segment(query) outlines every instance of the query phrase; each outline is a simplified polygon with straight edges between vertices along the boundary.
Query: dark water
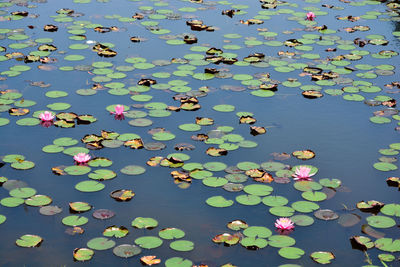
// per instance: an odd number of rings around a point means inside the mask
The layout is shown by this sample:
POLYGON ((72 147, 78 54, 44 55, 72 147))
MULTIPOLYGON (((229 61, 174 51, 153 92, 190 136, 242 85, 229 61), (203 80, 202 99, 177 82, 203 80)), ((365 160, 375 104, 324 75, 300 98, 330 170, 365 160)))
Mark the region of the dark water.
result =
MULTIPOLYGON (((70 266, 74 265, 107 266, 113 264, 124 266, 140 266, 139 257, 146 255, 155 255, 163 261, 176 256, 212 266, 220 266, 229 262, 238 266, 277 266, 288 263, 309 266, 317 265, 308 256, 315 251, 331 251, 337 256, 330 266, 367 266, 363 252, 351 248, 349 237, 362 234, 361 227, 368 215, 357 210, 351 211, 363 217, 361 222, 351 227, 344 228, 335 221, 322 221, 315 218, 315 223, 307 227, 298 227, 289 235, 296 239, 296 247, 303 249, 306 254, 298 260, 283 259, 278 253, 278 248, 268 247, 255 251, 246 250, 240 244, 230 247, 214 244, 211 240, 215 235, 230 231, 225 225, 231 220, 242 219, 252 226, 264 226, 272 230, 277 217, 269 213, 266 205, 244 206, 237 203, 228 208, 212 208, 204 202, 208 198, 219 194, 231 200, 241 193, 231 193, 219 188, 206 187, 198 180, 193 180, 190 188, 182 189, 173 183, 169 168, 147 166, 145 161, 154 156, 166 156, 174 151, 174 145, 181 142, 195 144, 196 150, 183 152, 191 156, 190 162, 220 161, 230 166, 242 161, 265 162, 273 159, 272 152, 290 152, 301 149, 312 149, 317 155, 313 160, 303 162, 320 168, 314 179, 335 178, 342 180, 342 187, 333 198, 318 203, 322 209, 331 209, 340 214, 348 213, 343 205, 353 209, 360 200, 377 200, 387 203, 398 203, 398 190, 386 186, 385 178, 398 175, 398 171, 384 173, 371 167, 380 157, 378 150, 398 141, 398 132, 394 131, 396 123, 377 125, 368 121, 374 112, 385 107, 370 107, 360 102, 346 101, 340 96, 324 95, 321 99, 310 100, 301 96, 301 89, 281 86, 272 98, 261 98, 251 95, 249 90, 236 92, 219 89, 224 85, 240 86, 240 81, 229 79, 196 80, 191 77, 173 77, 156 81, 165 83, 176 78, 187 81, 194 90, 202 86, 209 86, 211 90, 208 95, 199 99, 202 108, 195 112, 180 111, 165 118, 150 118, 154 124, 149 127, 134 127, 128 124, 129 119, 117 121, 104 108, 112 104, 138 104, 127 96, 111 96, 105 89, 92 96, 78 96, 76 90, 91 87, 93 76, 83 71, 39 70, 36 63, 31 63, 32 69, 18 76, 2 80, 1 89, 16 89, 27 99, 38 102, 26 117, 54 102, 67 102, 73 106, 67 111, 93 115, 99 120, 91 125, 80 125, 72 129, 16 126, 17 119, 4 111, 0 117, 10 119, 10 124, 0 128, 0 155, 21 154, 36 164, 35 168, 23 171, 15 170, 8 165, 0 168, 0 176, 24 181, 39 193, 52 197, 53 204, 63 208, 63 212, 54 216, 42 216, 36 207, 22 206, 11 208, 0 206, 0 213, 8 218, 1 226, 0 266, 70 266), (109 168, 119 174, 115 179, 104 181, 105 189, 95 193, 83 193, 74 189, 75 184, 87 178, 83 176, 56 176, 50 171, 53 166, 73 164, 72 157, 60 153, 48 154, 40 150, 58 137, 70 137, 80 140, 85 134, 99 134, 101 130, 140 134, 145 143, 153 141, 147 131, 156 127, 164 127, 176 135, 176 139, 165 142, 167 148, 161 151, 133 150, 124 147, 90 151, 91 156, 110 158, 114 164, 109 168), (96 251, 92 260, 84 263, 73 262, 72 252, 75 248, 84 247, 90 239, 102 236, 103 229, 112 225, 125 225, 131 233, 122 239, 111 238, 118 244, 133 244, 136 238, 145 235, 157 236, 160 229, 167 227, 181 228, 187 234, 183 239, 195 242, 195 249, 189 253, 171 250, 167 239, 161 247, 144 251, 139 255, 129 259, 117 258, 111 250, 96 251), (209 117, 215 120, 214 126, 202 126, 203 133, 222 125, 235 127, 233 132, 258 143, 256 148, 231 151, 225 157, 213 158, 204 153, 210 145, 191 140, 191 133, 181 131, 177 126, 184 123, 194 123, 196 117, 209 117), (117 215, 111 219, 99 222, 91 216, 92 211, 81 214, 89 218, 84 234, 71 236, 64 233, 66 228, 60 221, 68 215, 68 202, 86 201, 96 208, 112 209, 117 215), (267 134, 253 137, 249 133, 249 125, 238 124, 237 110, 253 112, 259 126, 267 127, 267 134), (40 235, 45 240, 39 248, 20 248, 15 245, 15 240, 27 233, 40 235), (135 229, 129 225, 135 217, 153 217, 160 223, 155 230, 135 229), (136 196, 129 202, 116 202, 107 194, 121 188, 134 190, 136 196), (129 164, 146 166, 146 173, 136 176, 123 175, 119 170, 129 164), (50 99, 43 94, 51 90, 60 90, 70 93, 66 98, 50 99), (230 104, 236 107, 235 112, 225 113, 214 111, 212 107, 219 104, 230 104), (41 88, 30 86, 28 80, 50 82, 51 88, 41 88)), ((243 47, 239 50, 230 50, 240 59, 254 52, 264 53, 268 57, 277 57, 277 51, 297 51, 284 46, 274 47, 263 45, 247 48, 243 42, 245 37, 254 37, 264 42, 256 28, 265 28, 278 34, 274 40, 283 41, 319 31, 305 31, 305 26, 288 19, 290 14, 273 15, 261 25, 242 25, 238 21, 250 19, 262 10, 259 2, 233 3, 249 5, 248 13, 230 18, 219 14, 230 6, 208 1, 202 4, 179 1, 168 1, 165 7, 156 7, 157 1, 114 1, 100 3, 93 1, 88 4, 53 1, 38 3, 36 8, 16 6, 1 8, 7 13, 24 10, 41 16, 14 21, 2 21, 0 28, 23 29, 32 40, 47 37, 54 38, 53 44, 66 54, 54 52, 50 56, 59 59, 53 66, 91 65, 95 61, 110 61, 114 66, 131 65, 123 60, 134 55, 148 60, 183 58, 184 54, 201 52, 192 52, 189 45, 172 46, 148 31, 137 21, 130 23, 104 19, 105 15, 117 14, 129 18, 143 6, 152 6, 156 9, 170 9, 186 17, 179 20, 159 20, 161 28, 171 29, 171 34, 191 33, 196 35, 200 44, 223 48, 226 33, 240 33, 242 38, 229 40, 243 47), (89 49, 71 50, 68 45, 86 42, 70 40, 67 27, 73 23, 53 22, 52 17, 61 8, 67 7, 86 14, 74 20, 86 20, 106 26, 117 26, 121 31, 102 34, 86 29, 86 39, 114 43, 118 56, 111 58, 101 58, 89 49), (219 28, 213 32, 191 32, 185 21, 192 17, 202 19, 206 24, 219 28), (86 57, 84 61, 70 62, 63 60, 64 55, 79 54, 86 57), (43 25, 53 23, 59 26, 58 32, 51 33, 42 31, 43 25), (192 13, 177 11, 182 7, 201 7, 206 8, 192 13), (128 40, 132 35, 147 38, 147 42, 133 43, 128 40), (293 34, 282 34, 287 30, 293 30, 293 34), (26 25, 35 25, 34 30, 28 29, 26 25)), ((299 7, 282 6, 275 10, 287 8, 303 13, 302 7, 317 7, 329 14, 317 17, 318 26, 327 25, 329 29, 339 30, 357 25, 369 25, 371 31, 350 33, 339 31, 334 35, 349 41, 372 34, 383 34, 390 43, 386 46, 368 46, 364 49, 374 53, 384 50, 398 51, 399 41, 391 34, 398 25, 391 21, 361 19, 357 22, 337 21, 334 16, 359 16, 371 11, 383 12, 378 18, 389 18, 384 4, 353 7, 337 1, 323 1, 316 3, 294 1, 299 7), (335 10, 321 7, 322 3, 343 6, 345 10, 335 10)), ((206 67, 228 68, 232 74, 251 74, 270 72, 273 80, 284 81, 289 78, 297 78, 303 85, 314 84, 309 77, 300 77, 301 70, 285 73, 275 72, 273 66, 265 68, 210 64, 206 67)), ((362 60, 352 62, 352 66, 358 64, 393 64, 396 68, 392 76, 379 76, 375 79, 362 79, 355 76, 360 70, 342 77, 369 81, 382 88, 388 83, 399 80, 397 56, 391 59, 376 59, 366 55, 362 60)), ((164 67, 126 72, 127 78, 116 80, 132 87, 142 77, 149 78, 156 72, 174 72, 179 65, 173 64, 164 67)), ((289 198, 289 204, 303 199, 291 184, 271 183, 275 194, 289 198)), ((163 102, 169 105, 179 105, 172 98, 175 92, 152 89, 145 93, 153 96, 151 102, 163 102)), ((322 58, 346 54, 350 51, 324 52, 325 46, 311 44, 315 49, 308 53, 319 53, 322 58)), ((400 238, 397 226, 387 229, 378 229, 391 238, 400 238)), ((380 265, 377 255, 383 253, 376 248, 368 251, 374 265, 380 265)), ((387 94, 384 89, 378 93, 360 93, 369 99, 379 95, 387 95, 397 99, 397 94, 387 94)), ((9 60, 1 63, 1 71, 22 62, 9 60)), ((288 59, 290 63, 299 62, 315 65, 320 62, 306 59, 288 59)), ((292 158, 283 162, 290 165, 304 164, 296 159, 292 158)), ((341 89, 344 85, 336 84, 322 89, 341 89)), ((26 54, 38 48, 30 47, 18 51, 26 54)), ((0 189, 0 198, 8 197, 8 190, 0 189)), ((0 42, 5 47, 14 41, 5 39, 0 42)), ((204 66, 197 66, 196 73, 203 72, 204 66)), ((220 171, 213 176, 224 176, 226 172, 220 171)))

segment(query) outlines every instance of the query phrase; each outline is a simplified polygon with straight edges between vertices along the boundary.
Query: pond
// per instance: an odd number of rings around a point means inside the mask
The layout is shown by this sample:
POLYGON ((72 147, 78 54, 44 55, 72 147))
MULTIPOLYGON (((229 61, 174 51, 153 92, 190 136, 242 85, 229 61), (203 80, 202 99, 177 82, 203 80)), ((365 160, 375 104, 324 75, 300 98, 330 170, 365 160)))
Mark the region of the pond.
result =
POLYGON ((396 106, 400 85, 398 57, 400 40, 400 4, 396 1, 318 1, 263 1, 154 0, 150 1, 106 0, 30 0, 0 1, 0 80, 0 227, 2 235, 0 258, 1 266, 150 266, 306 266, 399 266, 400 252, 399 219, 400 215, 398 166, 400 119, 396 106))

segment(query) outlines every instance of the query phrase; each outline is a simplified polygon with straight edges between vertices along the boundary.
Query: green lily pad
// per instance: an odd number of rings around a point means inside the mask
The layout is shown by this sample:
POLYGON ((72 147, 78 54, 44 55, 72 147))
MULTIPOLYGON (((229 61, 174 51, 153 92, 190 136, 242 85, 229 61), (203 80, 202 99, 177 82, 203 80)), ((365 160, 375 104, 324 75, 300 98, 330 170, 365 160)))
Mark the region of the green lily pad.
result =
POLYGON ((293 221, 292 222, 299 226, 308 226, 313 224, 314 223, 314 219, 312 217, 305 215, 295 215, 289 218, 293 221))
POLYGON ((107 237, 111 237, 122 238, 129 234, 129 230, 126 227, 122 226, 118 227, 114 225, 109 227, 108 227, 103 231, 103 235, 107 237))
POLYGON ((400 239, 384 238, 380 238, 375 241, 375 247, 383 251, 392 252, 392 253, 396 252, 400 252, 400 239))
POLYGON ((20 126, 35 126, 39 124, 40 122, 41 121, 36 118, 22 118, 24 119, 20 119, 16 121, 16 124, 20 126))
POLYGON ((138 238, 134 241, 136 245, 140 246, 142 248, 151 249, 156 248, 162 245, 163 241, 159 238, 155 236, 144 236, 138 238))
POLYGON ((140 166, 134 165, 127 165, 129 166, 125 166, 123 169, 119 170, 121 171, 121 173, 129 175, 138 175, 143 174, 146 170, 145 168, 140 166))
POLYGON ((93 256, 94 255, 94 251, 90 249, 86 248, 76 248, 73 252, 73 254, 74 260, 79 261, 86 261, 90 260, 93 256))
POLYGON ((151 218, 138 217, 134 219, 131 224, 134 227, 140 229, 152 229, 156 227, 157 227, 158 223, 155 219, 151 218))
POLYGON ((307 191, 302 193, 302 197, 307 200, 312 201, 322 201, 326 199, 327 199, 327 195, 325 193, 316 191, 307 191))
POLYGON ((89 150, 87 148, 81 147, 69 147, 71 148, 64 149, 63 153, 67 155, 74 156, 79 153, 87 153, 85 154, 89 153, 89 150))
POLYGON ((167 259, 165 262, 165 266, 168 267, 191 267, 193 263, 193 262, 187 259, 186 259, 179 257, 174 257, 167 259))
POLYGON ((269 210, 270 213, 276 216, 283 217, 289 217, 293 215, 295 211, 293 208, 285 206, 278 206, 276 207, 271 207, 269 210))
POLYGON ((115 246, 115 241, 112 240, 104 237, 98 237, 92 239, 87 242, 87 247, 88 247, 95 250, 106 250, 111 248, 115 246))
POLYGON ((396 224, 395 220, 392 219, 392 218, 384 216, 370 216, 366 218, 366 219, 369 225, 376 228, 389 228, 395 226, 396 224))
POLYGON ((114 171, 105 169, 98 169, 91 173, 89 173, 88 177, 95 180, 101 180, 99 181, 105 180, 109 180, 115 178, 117 175, 114 171))
POLYGON ((86 224, 88 222, 88 218, 87 218, 83 216, 72 215, 63 218, 62 221, 63 224, 69 226, 80 226, 86 224))
POLYGON ((6 221, 6 216, 0 214, 0 225, 6 221))
POLYGON ((164 239, 170 240, 174 239, 178 239, 184 237, 185 235, 184 231, 181 230, 177 228, 165 228, 159 231, 159 236, 164 239))
POLYGON ((190 241, 186 240, 178 240, 170 243, 170 248, 174 250, 183 252, 184 251, 190 251, 194 249, 194 243, 190 241))
POLYGON ((325 178, 320 180, 319 179, 319 183, 323 186, 331 188, 336 188, 340 187, 341 183, 342 182, 338 179, 331 179, 325 178))
POLYGON ((17 162, 13 162, 11 165, 12 168, 20 170, 25 170, 33 168, 35 165, 36 164, 31 161, 23 160, 25 161, 17 162))
POLYGON ((20 237, 16 240, 16 244, 21 247, 27 247, 25 248, 34 247, 39 247, 43 240, 40 236, 36 235, 33 235, 27 234, 20 237))
POLYGON ((226 199, 222 196, 215 196, 208 198, 206 201, 207 204, 213 207, 217 207, 220 208, 232 206, 234 202, 232 201, 234 200, 228 200, 226 199))
POLYGON ((288 202, 288 199, 282 196, 267 196, 262 199, 263 204, 264 204, 271 207, 281 206, 285 206, 288 202))
MULTIPOLYGON (((384 214, 389 216, 393 216, 400 217, 400 204, 390 203, 392 204, 386 204, 380 211, 384 214)), ((11 196, 11 191, 10 194, 11 196)), ((16 197, 18 197, 17 195, 16 197)))
POLYGON ((246 186, 245 185, 244 190, 245 192, 251 195, 260 196, 266 196, 270 194, 273 190, 273 188, 271 186, 258 184, 254 184, 246 186))
POLYGON ((221 105, 217 105, 212 108, 215 110, 221 112, 232 112, 236 109, 235 108, 233 105, 223 104, 221 105))
POLYGON ((322 264, 327 264, 331 263, 332 260, 336 258, 332 252, 328 252, 318 251, 319 252, 315 252, 311 253, 310 257, 316 262, 322 264))
POLYGON ((312 181, 298 181, 294 183, 294 186, 297 190, 306 192, 309 191, 318 190, 322 189, 322 185, 319 184, 319 183, 312 181))
POLYGON ((385 162, 376 162, 378 163, 374 163, 373 166, 376 169, 382 171, 390 171, 397 170, 397 166, 391 163, 385 162))
POLYGON ((211 187, 220 187, 228 183, 228 180, 224 178, 220 177, 208 177, 202 180, 202 181, 204 185, 211 187))
POLYGON ((267 238, 271 236, 272 234, 271 230, 268 229, 268 228, 261 226, 253 226, 246 228, 243 232, 243 233, 246 237, 257 238, 267 238))
POLYGON ((313 202, 307 201, 295 201, 297 202, 293 202, 291 206, 292 206, 292 208, 299 212, 306 213, 314 211, 319 209, 319 205, 313 202))
POLYGON ((91 168, 87 166, 75 165, 77 166, 73 165, 75 166, 69 166, 64 169, 64 170, 67 174, 76 176, 77 175, 83 175, 89 173, 91 170, 91 168))
POLYGON ((20 198, 12 197, 8 197, 1 199, 0 202, 1 205, 7 207, 16 207, 24 203, 24 199, 20 198))
POLYGON ((256 205, 260 203, 261 203, 261 198, 259 196, 253 195, 240 195, 236 197, 236 201, 241 204, 244 205, 256 205))
POLYGON ((18 198, 28 198, 36 194, 36 190, 32 188, 26 187, 22 187, 20 188, 16 188, 12 190, 9 192, 10 196, 18 198))
POLYGON ((273 235, 269 237, 269 244, 270 246, 279 248, 288 247, 293 245, 296 243, 295 239, 292 238, 288 236, 282 235, 273 235))
POLYGON ((57 145, 48 145, 42 148, 43 153, 44 152, 49 153, 58 153, 63 151, 64 149, 64 148, 57 145))
POLYGON ((282 247, 278 252, 279 255, 287 259, 298 259, 302 257, 305 253, 304 250, 294 247, 282 247))
POLYGON ((244 247, 251 250, 260 249, 267 247, 268 243, 268 241, 262 238, 246 237, 240 241, 240 244, 244 247))
POLYGON ((101 191, 103 188, 104 190, 105 185, 99 182, 90 180, 88 181, 82 181, 75 185, 75 189, 82 192, 94 192, 101 191))

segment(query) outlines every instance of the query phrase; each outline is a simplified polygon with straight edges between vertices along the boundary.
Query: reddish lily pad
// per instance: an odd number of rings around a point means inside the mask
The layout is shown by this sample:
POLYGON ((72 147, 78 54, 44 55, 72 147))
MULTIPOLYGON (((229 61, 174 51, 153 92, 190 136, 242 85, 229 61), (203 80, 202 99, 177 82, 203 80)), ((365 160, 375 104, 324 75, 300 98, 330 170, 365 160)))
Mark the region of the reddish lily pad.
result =
POLYGON ((119 257, 126 258, 132 257, 141 253, 142 251, 143 250, 139 247, 135 245, 126 244, 122 244, 122 245, 117 246, 113 249, 113 253, 117 256, 119 257))

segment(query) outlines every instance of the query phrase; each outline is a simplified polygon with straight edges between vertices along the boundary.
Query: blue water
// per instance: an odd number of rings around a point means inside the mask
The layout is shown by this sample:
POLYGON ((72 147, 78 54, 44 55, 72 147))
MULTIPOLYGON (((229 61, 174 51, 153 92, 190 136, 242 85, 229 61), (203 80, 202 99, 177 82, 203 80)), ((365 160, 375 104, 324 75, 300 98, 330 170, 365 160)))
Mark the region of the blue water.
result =
MULTIPOLYGON (((208 95, 199 99, 202 108, 195 112, 180 111, 167 118, 151 118, 153 125, 149 127, 133 127, 128 124, 129 118, 118 122, 104 108, 111 104, 138 104, 125 96, 112 96, 105 89, 92 96, 80 96, 75 93, 76 89, 91 88, 93 76, 83 71, 64 72, 59 70, 47 71, 36 69, 37 63, 31 63, 32 69, 19 76, 2 81, 1 89, 17 89, 27 99, 38 102, 25 117, 53 102, 67 102, 73 106, 67 111, 93 115, 99 120, 91 125, 78 125, 72 129, 16 126, 16 118, 4 112, 0 116, 10 119, 10 124, 0 128, 0 155, 22 154, 37 164, 34 169, 22 171, 14 170, 8 164, 0 169, 0 176, 24 181, 39 193, 52 197, 53 204, 63 208, 63 212, 54 216, 42 216, 36 207, 22 206, 15 208, 0 207, 0 214, 7 216, 7 221, 1 225, 0 266, 107 266, 113 264, 125 266, 140 266, 139 257, 146 255, 155 255, 163 261, 176 256, 190 259, 195 264, 203 263, 212 266, 220 266, 229 262, 238 266, 277 266, 288 263, 304 266, 317 266, 308 255, 315 251, 331 251, 337 256, 330 266, 366 266, 364 253, 351 248, 349 237, 361 234, 361 226, 369 215, 356 210, 350 211, 362 216, 362 222, 346 229, 334 221, 323 221, 316 219, 312 226, 298 227, 289 235, 297 240, 295 247, 303 249, 306 254, 298 260, 283 259, 277 252, 278 248, 269 247, 255 251, 246 250, 239 244, 231 247, 215 244, 211 241, 215 235, 231 231, 225 225, 230 221, 241 218, 251 226, 264 226, 273 230, 276 217, 268 212, 269 207, 262 204, 247 207, 236 203, 228 208, 213 208, 204 203, 207 198, 217 195, 232 199, 241 194, 204 186, 200 180, 193 180, 189 188, 183 190, 173 183, 169 168, 147 166, 145 161, 154 156, 166 156, 174 151, 174 145, 181 142, 195 144, 196 150, 183 152, 191 156, 190 162, 220 161, 230 166, 242 161, 265 162, 273 159, 270 153, 310 149, 317 153, 315 158, 304 163, 320 168, 314 179, 335 178, 342 180, 342 187, 333 198, 317 203, 324 209, 331 209, 340 214, 348 213, 343 205, 353 209, 358 201, 377 200, 387 203, 398 203, 398 190, 386 185, 385 178, 398 175, 398 171, 384 173, 371 167, 381 155, 377 151, 399 140, 395 122, 382 125, 373 124, 368 119, 383 106, 370 107, 361 102, 344 101, 341 96, 324 95, 321 99, 310 100, 301 96, 301 89, 281 86, 272 98, 260 98, 250 94, 250 90, 236 92, 219 89, 224 85, 241 85, 239 81, 228 79, 196 80, 190 77, 174 77, 156 80, 163 83, 175 79, 186 80, 194 90, 205 85, 212 88, 208 95), (110 168, 119 174, 115 179, 103 182, 106 186, 104 190, 94 193, 83 193, 73 189, 76 183, 86 180, 86 176, 56 176, 50 171, 53 166, 73 164, 72 157, 62 154, 47 154, 40 150, 58 137, 70 137, 80 140, 85 134, 100 134, 101 130, 140 134, 145 142, 154 142, 146 131, 156 127, 164 127, 176 135, 176 139, 165 142, 167 149, 160 151, 132 150, 125 147, 90 151, 91 156, 104 156, 114 161, 110 168), (195 249, 190 252, 178 252, 170 249, 168 240, 159 248, 143 251, 140 255, 127 259, 117 258, 110 250, 96 251, 92 260, 84 263, 73 262, 72 252, 75 248, 84 247, 90 239, 102 236, 103 229, 112 225, 125 225, 131 233, 123 239, 111 238, 118 244, 133 244, 136 238, 145 235, 158 235, 158 231, 166 227, 181 228, 186 234, 185 239, 195 242, 195 249), (194 122, 196 117, 214 118, 215 126, 202 126, 201 134, 220 126, 234 126, 234 132, 258 143, 257 148, 229 151, 227 156, 213 158, 204 153, 209 146, 190 139, 192 133, 179 130, 177 125, 194 122), (114 210, 117 216, 102 222, 91 217, 92 211, 81 214, 89 218, 84 234, 71 236, 64 233, 66 228, 60 221, 69 214, 68 202, 83 201, 93 205, 93 210, 102 208, 114 210), (249 125, 238 124, 237 110, 253 112, 259 126, 267 127, 267 134, 252 137, 249 133, 249 125), (45 239, 39 248, 20 248, 15 245, 15 240, 27 233, 39 235, 45 239), (139 230, 129 226, 135 217, 152 217, 159 221, 159 226, 153 230, 139 230), (129 202, 116 202, 108 194, 116 189, 132 189, 137 195, 129 202), (146 173, 136 176, 123 175, 119 170, 129 164, 146 166, 146 173), (67 97, 56 99, 46 98, 44 93, 51 90, 62 90, 69 93, 67 97), (212 107, 219 104, 235 105, 235 112, 225 113, 214 111, 212 107), (28 80, 49 82, 52 87, 44 88, 29 86, 28 80)), ((294 31, 305 27, 294 21, 288 21, 289 14, 273 15, 261 25, 242 25, 238 21, 252 18, 261 10, 260 3, 236 3, 249 5, 248 14, 229 17, 219 15, 229 5, 198 5, 189 2, 169 1, 167 7, 157 7, 153 1, 111 1, 107 4, 92 1, 89 5, 51 1, 40 3, 33 9, 15 6, 2 9, 8 13, 18 10, 27 10, 40 15, 37 19, 27 18, 17 21, 1 21, 1 28, 23 28, 32 39, 52 37, 59 51, 86 56, 85 61, 69 62, 63 60, 64 54, 53 52, 51 56, 58 59, 56 67, 90 64, 96 61, 109 61, 115 66, 130 65, 123 60, 131 56, 145 57, 148 62, 159 59, 170 60, 192 52, 189 45, 171 46, 148 31, 138 21, 127 23, 104 19, 104 15, 117 14, 128 17, 138 11, 140 6, 152 6, 156 9, 168 9, 203 20, 205 24, 220 28, 214 32, 192 32, 185 24, 186 18, 179 20, 160 20, 161 27, 172 30, 171 34, 192 33, 199 39, 199 43, 221 48, 225 44, 223 34, 234 33, 263 40, 256 28, 264 28, 279 33, 275 40, 283 41, 316 32, 294 31), (87 28, 87 39, 114 43, 118 56, 111 58, 101 58, 89 50, 69 50, 68 45, 84 42, 69 40, 66 28, 72 23, 56 23, 50 18, 59 8, 71 8, 86 15, 74 20, 88 20, 108 26, 117 25, 122 31, 101 34, 87 28), (43 32, 42 26, 50 23, 58 24, 60 30, 55 33, 43 32), (182 7, 209 7, 209 9, 188 13, 177 11, 182 7), (131 36, 145 37, 149 40, 139 44, 128 41, 131 36), (294 30, 293 34, 281 34, 286 30, 294 30), (26 25, 35 25, 35 29, 29 30, 26 25)), ((339 32, 335 34, 348 41, 371 34, 383 34, 390 43, 386 46, 367 46, 368 51, 393 50, 398 51, 398 41, 391 33, 398 25, 392 21, 362 20, 354 23, 336 20, 335 16, 362 15, 369 11, 385 12, 384 4, 354 7, 338 2, 324 1, 314 4, 295 0, 300 7, 277 7, 301 11, 303 6, 314 6, 330 14, 317 17, 318 26, 325 24, 336 30, 355 25, 370 25, 371 31, 353 33, 339 32), (321 3, 344 6, 346 10, 334 10, 321 7, 321 3)), ((288 78, 297 78, 304 84, 313 84, 308 77, 299 77, 299 69, 289 73, 277 73, 272 67, 264 68, 209 64, 205 67, 227 68, 234 74, 270 72, 273 80, 284 81, 288 78)), ((365 56, 362 60, 352 62, 352 66, 358 64, 393 64, 396 68, 393 76, 380 76, 370 81, 382 88, 384 84, 399 80, 397 57, 385 60, 365 56)), ((272 47, 264 45, 246 48, 242 39, 230 39, 244 48, 228 52, 237 53, 239 59, 255 52, 263 52, 266 56, 277 57, 277 51, 296 51, 287 47, 272 47)), ((173 64, 165 67, 127 72, 127 78, 121 80, 128 88, 144 77, 151 78, 152 73, 161 71, 174 72, 179 64, 173 64)), ((299 191, 295 190, 291 184, 272 183, 274 194, 285 196, 291 203, 302 199, 299 191)), ((175 93, 152 89, 145 93, 153 96, 152 102, 163 102, 169 105, 180 105, 172 99, 175 93)), ((325 46, 312 45, 315 49, 309 53, 320 53, 322 58, 345 54, 350 51, 324 52, 325 46)), ((398 230, 393 227, 389 229, 377 229, 392 238, 400 238, 398 230)), ((379 265, 377 256, 381 251, 372 248, 368 252, 374 264, 379 265)), ((383 94, 398 99, 397 94, 386 94, 384 90, 376 94, 360 93, 368 99, 383 94)), ((10 61, 1 62, 1 71, 21 62, 10 61)), ((296 159, 292 158, 282 163, 292 165, 304 164, 296 159)), ((0 189, 0 198, 8 197, 8 190, 0 189)), ((4 47, 15 41, 4 39, 0 43, 4 47)), ((297 62, 317 64, 311 60, 301 59, 297 62)), ((26 54, 36 47, 19 50, 26 54)), ((355 76, 356 71, 346 77, 363 80, 355 76)), ((194 72, 202 72, 204 67, 199 65, 194 72)), ((213 175, 224 176, 226 172, 220 171, 213 175)), ((322 87, 340 89, 342 85, 322 87)))

